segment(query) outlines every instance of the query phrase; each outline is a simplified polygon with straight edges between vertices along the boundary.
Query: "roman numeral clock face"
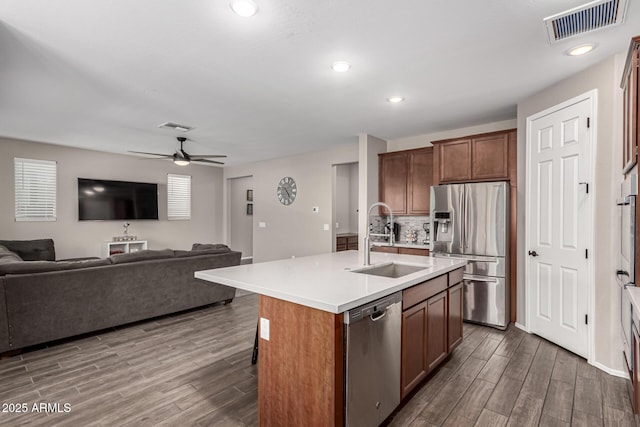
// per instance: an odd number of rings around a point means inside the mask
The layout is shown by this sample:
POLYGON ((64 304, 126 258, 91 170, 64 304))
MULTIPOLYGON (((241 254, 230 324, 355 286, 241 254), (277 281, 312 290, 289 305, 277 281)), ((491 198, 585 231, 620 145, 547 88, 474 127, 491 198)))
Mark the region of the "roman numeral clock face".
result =
POLYGON ((297 187, 295 182, 293 178, 289 177, 284 177, 279 181, 277 188, 277 195, 278 199, 283 205, 287 206, 293 203, 296 197, 297 193, 297 187))

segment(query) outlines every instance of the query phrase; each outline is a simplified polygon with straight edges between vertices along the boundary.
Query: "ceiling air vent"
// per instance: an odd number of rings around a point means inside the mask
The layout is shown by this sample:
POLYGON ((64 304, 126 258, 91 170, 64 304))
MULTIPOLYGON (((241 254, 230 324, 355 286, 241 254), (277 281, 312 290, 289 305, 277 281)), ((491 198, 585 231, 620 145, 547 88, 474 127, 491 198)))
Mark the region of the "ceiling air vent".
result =
POLYGON ((162 124, 157 127, 164 128, 182 131, 182 132, 186 132, 191 130, 194 128, 189 126, 174 123, 170 122, 166 122, 162 124))
POLYGON ((546 26, 549 44, 552 44, 589 32, 611 27, 623 23, 627 8, 628 0, 597 0, 592 2, 546 18, 543 20, 546 26))

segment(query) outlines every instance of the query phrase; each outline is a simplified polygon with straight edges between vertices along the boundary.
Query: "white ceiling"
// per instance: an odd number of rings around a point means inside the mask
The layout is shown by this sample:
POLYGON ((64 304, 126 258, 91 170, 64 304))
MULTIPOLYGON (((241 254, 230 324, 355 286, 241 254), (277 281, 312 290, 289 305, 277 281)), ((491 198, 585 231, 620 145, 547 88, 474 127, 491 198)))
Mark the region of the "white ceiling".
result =
POLYGON ((363 131, 387 140, 515 118, 517 102, 547 86, 627 48, 631 37, 640 34, 640 5, 631 0, 625 24, 549 46, 541 19, 587 2, 572 0, 289 0, 258 0, 259 14, 244 19, 232 13, 227 0, 0 0, 0 136, 121 153, 131 150, 172 153, 178 145, 174 137, 181 134, 193 139, 184 148, 194 154, 228 154, 228 166, 315 150, 355 141, 363 131), (568 57, 562 53, 570 47, 587 42, 598 42, 598 48, 584 57, 568 57), (186 134, 157 127, 166 120, 195 127, 186 134), (334 60, 350 61, 351 72, 339 74, 329 68, 334 60), (407 100, 397 105, 388 103, 385 98, 399 93, 407 100))

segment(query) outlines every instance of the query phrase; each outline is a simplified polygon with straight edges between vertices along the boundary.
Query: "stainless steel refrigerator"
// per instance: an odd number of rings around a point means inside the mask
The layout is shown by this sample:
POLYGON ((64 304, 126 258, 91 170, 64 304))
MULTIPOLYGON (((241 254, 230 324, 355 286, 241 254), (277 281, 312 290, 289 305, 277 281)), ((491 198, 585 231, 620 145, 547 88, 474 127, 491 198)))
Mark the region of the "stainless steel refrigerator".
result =
POLYGON ((434 257, 457 257, 466 259, 469 263, 465 266, 463 313, 464 320, 504 329, 508 326, 510 315, 509 282, 508 278, 509 206, 509 185, 505 182, 480 183, 440 185, 431 187, 431 251, 434 257))

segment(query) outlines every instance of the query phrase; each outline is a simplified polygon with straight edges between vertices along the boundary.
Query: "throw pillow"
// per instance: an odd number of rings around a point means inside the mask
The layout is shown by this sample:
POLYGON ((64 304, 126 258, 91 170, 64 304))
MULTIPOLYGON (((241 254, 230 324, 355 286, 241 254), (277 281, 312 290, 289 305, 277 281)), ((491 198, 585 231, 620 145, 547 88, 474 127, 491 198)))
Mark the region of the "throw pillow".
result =
POLYGON ((205 250, 219 250, 227 252, 231 250, 230 249, 227 245, 221 244, 210 244, 194 243, 192 246, 192 250, 196 251, 205 250))
POLYGON ((53 239, 37 239, 35 240, 0 240, 0 245, 4 246, 11 251, 16 253, 25 261, 55 261, 55 251, 53 239))

